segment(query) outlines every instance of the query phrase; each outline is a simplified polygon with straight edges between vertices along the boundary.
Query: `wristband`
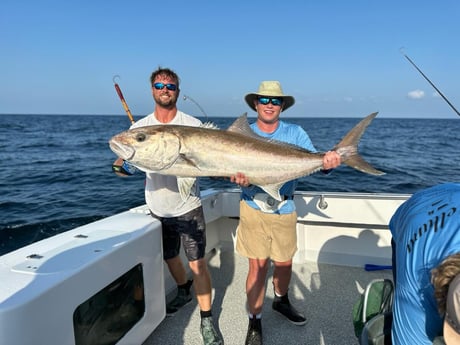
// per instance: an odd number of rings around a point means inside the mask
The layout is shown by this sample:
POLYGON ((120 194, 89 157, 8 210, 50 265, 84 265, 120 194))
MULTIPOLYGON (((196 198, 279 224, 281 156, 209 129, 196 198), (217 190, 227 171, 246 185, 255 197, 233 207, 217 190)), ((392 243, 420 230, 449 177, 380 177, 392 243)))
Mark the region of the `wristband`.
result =
POLYGON ((117 173, 121 173, 127 175, 133 175, 136 170, 136 168, 132 165, 129 163, 125 161, 124 160, 122 165, 117 165, 113 164, 112 166, 112 170, 117 173))

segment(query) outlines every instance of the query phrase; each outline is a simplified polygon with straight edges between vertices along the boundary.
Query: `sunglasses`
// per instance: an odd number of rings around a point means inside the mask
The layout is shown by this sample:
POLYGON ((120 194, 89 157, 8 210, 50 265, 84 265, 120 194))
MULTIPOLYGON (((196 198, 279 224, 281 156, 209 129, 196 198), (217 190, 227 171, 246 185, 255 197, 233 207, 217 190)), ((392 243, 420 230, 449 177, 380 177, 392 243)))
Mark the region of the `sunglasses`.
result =
POLYGON ((170 83, 164 84, 166 83, 156 82, 158 83, 154 83, 153 86, 156 90, 162 90, 165 86, 168 90, 172 91, 176 91, 177 89, 177 85, 175 84, 170 83))
POLYGON ((258 103, 261 104, 266 105, 270 103, 275 106, 281 106, 283 102, 283 100, 279 98, 273 98, 263 97, 259 97, 258 99, 258 103))

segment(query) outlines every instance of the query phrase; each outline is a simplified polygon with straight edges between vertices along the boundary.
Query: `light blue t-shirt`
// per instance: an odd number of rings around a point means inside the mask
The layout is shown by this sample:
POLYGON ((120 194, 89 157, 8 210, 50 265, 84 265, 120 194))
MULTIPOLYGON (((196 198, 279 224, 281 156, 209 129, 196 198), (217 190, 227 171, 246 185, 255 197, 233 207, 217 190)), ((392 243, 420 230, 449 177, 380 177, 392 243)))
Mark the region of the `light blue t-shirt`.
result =
MULTIPOLYGON (((288 143, 304 148, 311 152, 317 152, 308 135, 301 126, 295 124, 287 123, 283 121, 279 121, 278 129, 271 133, 265 133, 259 129, 256 123, 250 125, 251 129, 258 135, 266 138, 288 143)), ((256 193, 265 193, 262 189, 253 185, 242 189, 241 199, 245 200, 248 205, 256 209, 260 209, 252 199, 256 193)), ((280 195, 292 196, 297 185, 297 180, 293 180, 285 183, 280 190, 280 195)), ((291 213, 296 209, 293 200, 287 200, 286 203, 275 213, 283 214, 287 214, 291 213)))
POLYGON ((431 282, 431 270, 436 267, 447 257, 460 251, 460 184, 448 183, 432 187, 416 193, 408 200, 399 207, 391 219, 389 225, 396 246, 395 257, 396 270, 395 295, 392 330, 393 344, 406 345, 431 345, 434 338, 442 333, 443 320, 439 314, 434 296, 434 288, 431 282))

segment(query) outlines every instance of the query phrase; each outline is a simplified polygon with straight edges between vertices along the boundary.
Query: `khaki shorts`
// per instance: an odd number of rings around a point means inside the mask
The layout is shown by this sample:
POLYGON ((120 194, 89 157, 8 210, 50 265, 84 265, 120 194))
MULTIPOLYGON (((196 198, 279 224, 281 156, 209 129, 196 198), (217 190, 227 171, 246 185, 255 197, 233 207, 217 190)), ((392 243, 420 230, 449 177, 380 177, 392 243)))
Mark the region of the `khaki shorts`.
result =
POLYGON ((268 258, 278 262, 285 262, 291 260, 297 250, 297 239, 296 228, 297 216, 296 212, 289 214, 272 214, 253 209, 244 201, 240 201, 240 219, 237 234, 236 251, 241 255, 250 258, 264 259, 268 258))

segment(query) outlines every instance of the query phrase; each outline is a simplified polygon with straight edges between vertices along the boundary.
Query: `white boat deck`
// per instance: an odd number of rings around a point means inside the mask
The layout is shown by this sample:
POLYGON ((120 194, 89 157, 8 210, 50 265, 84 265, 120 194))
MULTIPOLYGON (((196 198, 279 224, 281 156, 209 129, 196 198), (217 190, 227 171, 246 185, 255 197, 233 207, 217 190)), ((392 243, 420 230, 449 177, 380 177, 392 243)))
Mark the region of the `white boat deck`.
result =
MULTIPOLYGON (((104 343, 111 339, 118 339, 117 345, 189 345, 202 344, 200 332, 200 315, 195 299, 171 318, 165 318, 165 297, 174 293, 175 284, 162 260, 161 235, 161 224, 149 215, 146 206, 142 206, 77 228, 19 249, 0 257, 0 345, 64 344, 93 345, 104 343), (138 293, 135 272, 142 272, 145 312, 139 317, 136 309, 124 309, 138 293)), ((402 195, 300 192, 295 195, 298 217, 297 230, 298 250, 293 259, 294 265, 290 293, 291 302, 308 317, 308 323, 303 326, 295 326, 271 310, 273 295, 270 275, 267 282, 267 294, 263 311, 264 345, 332 344, 336 345, 357 344, 352 321, 352 308, 359 295, 370 281, 377 278, 391 278, 391 271, 364 271, 364 264, 389 265, 391 261, 391 236, 388 230, 388 221, 395 210, 409 195, 402 195)), ((247 260, 233 252, 239 215, 239 190, 221 191, 208 190, 202 195, 206 221, 208 259, 213 286, 213 312, 217 327, 227 345, 244 345, 248 322, 246 310, 245 282, 247 271, 247 260)))
MULTIPOLYGON (((336 345, 359 344, 354 334, 352 319, 352 308, 361 291, 374 278, 391 278, 391 270, 366 271, 362 268, 309 262, 302 264, 294 264, 289 297, 297 309, 305 313, 309 322, 303 326, 295 326, 270 309, 273 298, 273 292, 271 284, 271 270, 269 275, 263 313, 263 326, 264 345, 282 344, 287 345, 336 345)), ((246 308, 245 284, 247 269, 247 260, 230 250, 213 252, 209 259, 209 267, 213 284, 213 313, 218 329, 222 336, 226 345, 244 345, 248 322, 246 308)), ((203 345, 199 329, 200 322, 199 309, 195 299, 172 317, 167 317, 142 345, 203 345)))
MULTIPOLYGON (((308 322, 303 326, 295 326, 271 309, 273 294, 270 270, 267 282, 267 291, 264 305, 262 326, 265 345, 281 344, 286 345, 336 345, 359 344, 353 330, 352 309, 361 292, 371 280, 379 278, 392 278, 391 270, 365 271, 363 267, 365 263, 387 265, 391 263, 390 235, 387 226, 389 220, 395 209, 409 196, 405 195, 391 195, 316 193, 298 193, 296 198, 298 217, 298 251, 295 257, 289 295, 293 305, 307 316, 308 322), (321 208, 323 202, 326 207, 321 208)), ((244 345, 248 322, 246 307, 245 282, 247 271, 247 260, 235 253, 233 249, 236 232, 238 209, 238 193, 228 192, 222 200, 211 193, 203 198, 203 203, 207 220, 208 246, 218 248, 209 256, 209 267, 213 284, 213 313, 218 329, 227 345, 244 345)), ((174 316, 165 318, 142 345, 179 345, 201 345, 199 309, 195 299, 174 316)), ((171 279, 165 271, 166 282, 170 287, 171 279)))

